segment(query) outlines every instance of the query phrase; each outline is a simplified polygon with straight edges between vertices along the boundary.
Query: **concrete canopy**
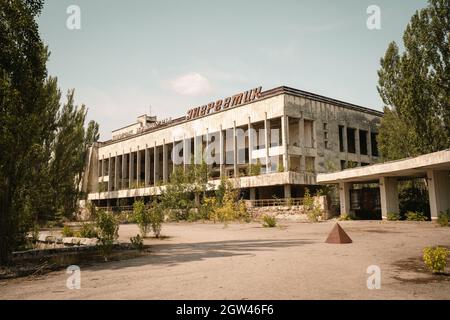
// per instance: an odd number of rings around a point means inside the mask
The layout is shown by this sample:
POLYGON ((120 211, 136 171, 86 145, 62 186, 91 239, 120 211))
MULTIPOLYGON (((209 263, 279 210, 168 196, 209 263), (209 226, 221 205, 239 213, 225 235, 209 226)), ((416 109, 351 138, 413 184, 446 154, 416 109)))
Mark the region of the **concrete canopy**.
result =
POLYGON ((409 158, 372 165, 354 168, 332 173, 320 174, 316 177, 319 184, 329 184, 343 182, 359 182, 378 181, 380 177, 386 176, 393 177, 402 177, 427 176, 427 171, 432 170, 445 171, 450 170, 450 149, 428 154, 412 158, 409 158))
POLYGON ((334 173, 320 174, 316 177, 319 184, 339 184, 340 210, 342 214, 351 214, 351 209, 349 195, 353 183, 374 182, 378 182, 380 187, 380 196, 382 217, 385 219, 389 213, 399 213, 399 205, 397 181, 402 177, 422 177, 426 178, 429 197, 431 218, 436 219, 440 213, 450 210, 450 149, 427 154, 416 157, 350 169, 334 173))

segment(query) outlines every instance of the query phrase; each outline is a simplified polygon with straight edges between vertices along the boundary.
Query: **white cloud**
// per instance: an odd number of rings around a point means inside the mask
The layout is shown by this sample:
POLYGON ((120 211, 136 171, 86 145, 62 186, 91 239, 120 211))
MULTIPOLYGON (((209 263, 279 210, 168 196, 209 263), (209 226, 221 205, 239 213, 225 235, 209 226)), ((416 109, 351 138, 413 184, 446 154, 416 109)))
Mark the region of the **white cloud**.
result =
POLYGON ((171 89, 177 93, 182 95, 193 96, 198 96, 208 94, 211 90, 211 86, 209 80, 200 74, 195 72, 192 72, 185 75, 180 76, 173 80, 169 82, 171 89))

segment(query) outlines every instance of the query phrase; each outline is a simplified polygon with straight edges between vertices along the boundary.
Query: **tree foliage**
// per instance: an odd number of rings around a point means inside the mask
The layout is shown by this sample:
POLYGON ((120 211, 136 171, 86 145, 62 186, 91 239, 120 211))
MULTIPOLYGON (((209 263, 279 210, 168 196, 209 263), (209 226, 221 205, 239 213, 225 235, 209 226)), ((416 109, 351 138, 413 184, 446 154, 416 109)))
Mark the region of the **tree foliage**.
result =
POLYGON ((57 85, 56 78, 48 77, 46 67, 49 54, 40 37, 35 17, 40 14, 43 4, 42 0, 0 0, 0 153, 0 265, 8 262, 12 251, 24 242, 25 235, 36 220, 44 221, 55 218, 59 214, 67 216, 74 212, 79 194, 78 185, 89 145, 98 138, 98 126, 95 122, 89 125, 86 134, 84 128, 86 112, 84 107, 74 107, 73 98, 73 91, 69 91, 66 104, 61 108, 60 103, 61 95, 57 85))
POLYGON ((449 47, 450 25, 450 8, 448 0, 429 0, 428 6, 416 12, 411 19, 403 35, 404 52, 400 53, 397 45, 394 41, 389 45, 384 57, 381 61, 381 68, 378 72, 379 78, 378 90, 385 105, 385 115, 382 120, 379 135, 379 146, 384 158, 390 160, 442 150, 450 147, 450 51, 449 47))

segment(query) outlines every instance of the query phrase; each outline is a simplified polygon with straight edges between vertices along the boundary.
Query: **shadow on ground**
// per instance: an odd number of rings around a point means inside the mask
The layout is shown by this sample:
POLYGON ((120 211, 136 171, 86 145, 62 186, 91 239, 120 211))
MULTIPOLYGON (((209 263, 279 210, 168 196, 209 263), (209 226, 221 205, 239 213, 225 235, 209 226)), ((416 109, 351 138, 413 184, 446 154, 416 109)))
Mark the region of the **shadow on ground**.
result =
POLYGON ((293 247, 316 243, 316 241, 305 239, 271 240, 232 240, 209 242, 174 244, 154 244, 150 245, 150 253, 142 257, 131 259, 118 261, 93 264, 84 268, 93 270, 102 269, 108 269, 112 270, 131 267, 136 267, 146 265, 161 265, 174 266, 183 263, 208 259, 247 255, 250 256, 259 251, 265 251, 282 247, 293 247))

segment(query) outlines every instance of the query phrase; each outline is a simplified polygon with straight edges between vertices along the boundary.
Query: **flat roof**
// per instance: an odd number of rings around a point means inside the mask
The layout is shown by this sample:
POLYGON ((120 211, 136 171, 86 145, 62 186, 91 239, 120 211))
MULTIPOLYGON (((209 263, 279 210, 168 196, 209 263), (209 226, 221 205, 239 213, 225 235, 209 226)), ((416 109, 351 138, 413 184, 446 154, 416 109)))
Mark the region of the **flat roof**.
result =
POLYGON ((421 176, 425 175, 427 170, 431 169, 438 170, 450 170, 450 149, 445 150, 414 157, 392 161, 376 164, 344 170, 339 172, 318 174, 317 181, 320 184, 324 184, 344 182, 360 182, 377 180, 381 177, 421 176))
MULTIPOLYGON (((384 113, 380 111, 334 99, 309 92, 285 86, 280 86, 275 88, 264 91, 262 91, 260 97, 256 100, 238 105, 235 108, 239 107, 283 94, 286 94, 309 99, 330 104, 349 109, 374 115, 380 117, 382 117, 384 113)), ((186 120, 186 116, 183 116, 173 119, 171 123, 129 136, 114 140, 110 139, 99 143, 103 146, 112 144, 135 137, 141 135, 147 134, 150 132, 164 129, 178 124, 197 120, 212 115, 208 114, 194 119, 186 120)), ((115 130, 112 132, 135 125, 131 124, 115 130)), ((231 110, 232 108, 215 112, 214 114, 231 110)))

